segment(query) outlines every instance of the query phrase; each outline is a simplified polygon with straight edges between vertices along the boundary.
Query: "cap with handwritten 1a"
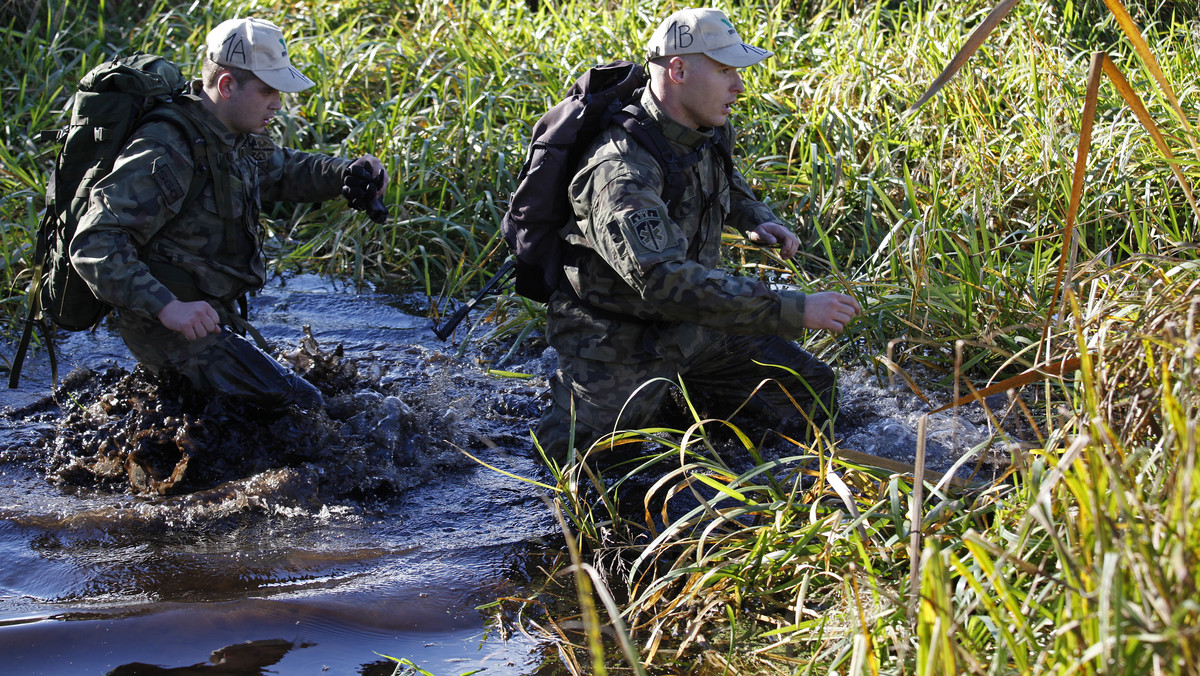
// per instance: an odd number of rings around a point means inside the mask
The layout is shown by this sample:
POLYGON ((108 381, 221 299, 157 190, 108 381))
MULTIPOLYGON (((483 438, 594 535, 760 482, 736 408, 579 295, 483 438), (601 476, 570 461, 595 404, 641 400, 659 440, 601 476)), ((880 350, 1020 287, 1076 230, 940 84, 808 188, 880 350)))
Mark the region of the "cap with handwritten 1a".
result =
POLYGON ((282 92, 298 92, 316 84, 290 63, 287 47, 281 31, 273 22, 255 18, 225 20, 209 32, 206 41, 206 52, 209 59, 222 66, 244 69, 252 72, 267 85, 282 92))

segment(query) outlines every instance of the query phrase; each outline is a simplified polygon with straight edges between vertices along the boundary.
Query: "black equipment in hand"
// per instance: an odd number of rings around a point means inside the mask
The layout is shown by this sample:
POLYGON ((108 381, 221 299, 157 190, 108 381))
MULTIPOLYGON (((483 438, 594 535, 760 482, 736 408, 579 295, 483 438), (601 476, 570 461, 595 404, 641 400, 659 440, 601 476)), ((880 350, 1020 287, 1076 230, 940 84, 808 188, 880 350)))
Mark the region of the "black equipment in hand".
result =
POLYGON ((383 187, 384 175, 383 170, 374 175, 368 163, 361 161, 357 161, 350 165, 344 175, 342 192, 348 203, 354 209, 365 212, 372 221, 381 224, 386 222, 388 214, 387 209, 378 195, 379 190, 383 187))

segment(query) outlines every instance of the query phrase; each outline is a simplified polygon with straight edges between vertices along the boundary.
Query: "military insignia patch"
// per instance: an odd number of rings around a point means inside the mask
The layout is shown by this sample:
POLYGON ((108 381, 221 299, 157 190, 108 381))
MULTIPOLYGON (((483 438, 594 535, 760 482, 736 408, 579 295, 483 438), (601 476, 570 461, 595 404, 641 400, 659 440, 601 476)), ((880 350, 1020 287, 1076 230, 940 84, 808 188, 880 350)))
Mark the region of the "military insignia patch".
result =
POLYGON ((632 213, 627 217, 627 221, 640 244, 646 249, 653 252, 662 252, 668 244, 662 217, 659 208, 650 207, 641 209, 632 213))
POLYGON ((185 195, 183 190, 173 172, 171 168, 165 164, 160 166, 156 163, 152 170, 152 176, 159 188, 166 203, 171 204, 182 199, 185 195))

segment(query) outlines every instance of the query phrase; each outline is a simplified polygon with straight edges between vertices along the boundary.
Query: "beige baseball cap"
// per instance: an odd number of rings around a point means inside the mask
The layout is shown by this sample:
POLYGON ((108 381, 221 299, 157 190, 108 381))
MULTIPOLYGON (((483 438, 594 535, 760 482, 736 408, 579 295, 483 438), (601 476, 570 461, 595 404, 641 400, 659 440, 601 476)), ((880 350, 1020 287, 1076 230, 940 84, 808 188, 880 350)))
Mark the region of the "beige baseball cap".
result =
POLYGON ((282 92, 298 92, 316 84, 291 65, 282 32, 277 26, 269 21, 255 18, 225 20, 209 32, 206 41, 207 56, 219 65, 244 69, 252 72, 267 85, 282 92))
POLYGON ((661 23, 652 36, 647 47, 647 61, 666 56, 702 53, 723 64, 740 68, 753 65, 773 55, 773 52, 744 43, 723 11, 711 8, 681 10, 674 13, 661 23))

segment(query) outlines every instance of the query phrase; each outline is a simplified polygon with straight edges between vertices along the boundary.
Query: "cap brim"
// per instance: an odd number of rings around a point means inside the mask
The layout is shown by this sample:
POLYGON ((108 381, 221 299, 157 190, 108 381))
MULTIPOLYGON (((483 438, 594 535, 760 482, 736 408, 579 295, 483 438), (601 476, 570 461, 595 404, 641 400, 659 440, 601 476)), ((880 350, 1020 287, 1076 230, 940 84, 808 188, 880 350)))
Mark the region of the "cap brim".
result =
POLYGON ((257 71, 253 73, 267 85, 281 92, 293 93, 298 92, 313 86, 314 82, 294 67, 289 66, 288 68, 268 71, 257 71))
POLYGON ((744 43, 740 43, 704 52, 709 57, 725 65, 741 68, 754 65, 772 56, 773 52, 744 43))

